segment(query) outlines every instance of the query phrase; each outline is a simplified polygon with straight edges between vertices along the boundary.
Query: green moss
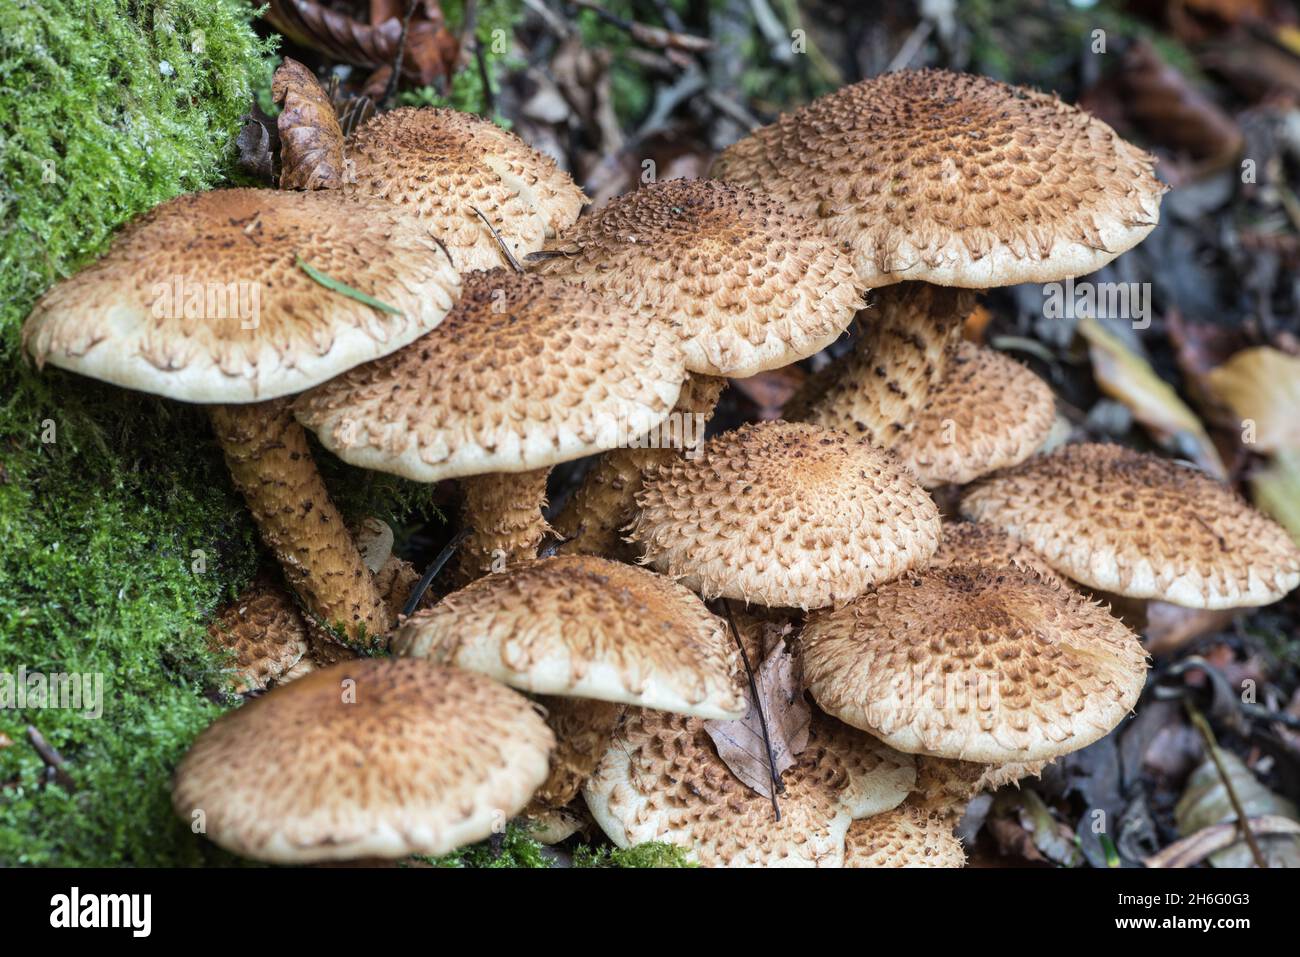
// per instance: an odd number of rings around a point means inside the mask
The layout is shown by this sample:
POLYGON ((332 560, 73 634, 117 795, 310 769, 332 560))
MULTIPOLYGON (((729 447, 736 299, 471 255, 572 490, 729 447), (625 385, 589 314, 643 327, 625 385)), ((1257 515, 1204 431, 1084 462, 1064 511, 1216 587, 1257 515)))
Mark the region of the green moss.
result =
POLYGON ((39 292, 98 253, 120 223, 177 193, 218 183, 231 157, 230 144, 267 49, 250 28, 251 8, 239 0, 123 0, 54 4, 9 1, 0 11, 0 491, 0 669, 103 675, 103 715, 97 720, 67 709, 0 710, 0 731, 14 743, 0 749, 0 864, 196 864, 211 855, 169 811, 168 781, 177 757, 218 709, 203 694, 222 680, 202 641, 204 618, 251 576, 257 553, 245 510, 229 484, 201 412, 52 371, 39 376, 19 358, 19 326, 39 292), (30 723, 67 759, 68 788, 49 783, 45 766, 26 738, 30 723))
POLYGON ((584 868, 690 868, 698 866, 688 861, 684 850, 677 846, 661 842, 648 842, 625 849, 605 845, 595 849, 582 845, 573 854, 573 867, 584 868))

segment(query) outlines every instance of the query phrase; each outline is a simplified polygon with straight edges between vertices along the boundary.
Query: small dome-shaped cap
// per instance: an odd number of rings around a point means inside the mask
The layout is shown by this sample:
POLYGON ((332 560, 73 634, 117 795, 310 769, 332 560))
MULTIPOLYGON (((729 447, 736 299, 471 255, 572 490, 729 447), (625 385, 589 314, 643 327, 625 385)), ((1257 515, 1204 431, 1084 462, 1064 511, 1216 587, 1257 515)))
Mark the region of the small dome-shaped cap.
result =
POLYGON ((942 525, 942 540, 927 569, 936 569, 966 565, 976 565, 996 569, 1011 567, 1028 568, 1046 580, 1067 584, 1033 549, 1011 537, 998 526, 983 522, 945 521, 942 525))
POLYGON ((778 796, 781 814, 777 821, 771 801, 741 783, 720 759, 700 719, 658 712, 632 709, 582 792, 592 815, 610 840, 622 848, 649 841, 663 841, 687 848, 691 857, 705 867, 837 867, 842 863, 845 835, 852 819, 894 808, 904 800, 916 778, 912 760, 823 715, 813 714, 809 744, 783 776, 784 789, 778 796))
POLYGON ((264 689, 288 676, 308 652, 308 632, 294 600, 280 585, 264 576, 254 581, 236 600, 222 609, 208 627, 208 644, 215 649, 232 653, 234 672, 233 690, 238 694, 264 689))
POLYGON ((1159 200, 1166 188, 1154 177, 1154 158, 1121 139, 1108 125, 1050 95, 976 76, 929 69, 896 71, 844 87, 760 129, 725 150, 713 165, 712 176, 770 193, 796 214, 819 218, 830 236, 851 245, 860 278, 870 288, 906 279, 971 288, 1049 282, 1093 272, 1142 240, 1158 222, 1159 200))
POLYGON ((1030 547, 1058 572, 1090 587, 1133 598, 1152 598, 1188 607, 1215 609, 1262 605, 1276 601, 1300 584, 1300 549, 1283 528, 1248 505, 1229 488, 1195 467, 1114 445, 1072 443, 979 482, 963 497, 962 512, 971 519, 995 524, 1030 547))
POLYGON ((1018 464, 1036 452, 1047 439, 1055 419, 1055 398, 1047 384, 1023 365, 997 351, 964 341, 950 358, 937 387, 930 392, 911 429, 893 449, 927 489, 946 484, 963 484, 994 471, 1018 464))
POLYGON ((496 270, 467 275, 462 297, 442 325, 401 352, 357 368, 298 398, 294 414, 330 450, 349 463, 426 482, 469 475, 534 470, 614 447, 657 426, 669 415, 685 377, 680 349, 670 330, 655 321, 632 321, 626 310, 591 292, 557 279, 496 270))
POLYGON ((966 860, 963 847, 953 830, 953 821, 950 817, 923 809, 909 802, 891 811, 853 822, 846 835, 844 868, 963 868, 966 860))
POLYGON ((540 272, 582 282, 637 310, 676 324, 682 337, 689 372, 739 378, 792 363, 820 351, 848 327, 861 301, 851 260, 811 224, 791 215, 769 198, 714 180, 672 180, 653 183, 616 199, 564 232, 536 266, 540 272))
POLYGON ((885 581, 926 562, 937 548, 940 533, 937 507, 893 456, 840 432, 805 424, 774 421, 748 425, 709 440, 696 459, 680 458, 649 474, 636 498, 640 510, 630 528, 631 540, 644 546, 644 560, 707 598, 723 596, 776 607, 817 608, 851 599, 875 583, 885 581))
POLYGON ((250 403, 300 392, 363 362, 386 355, 437 326, 459 293, 459 276, 429 237, 382 202, 352 198, 331 190, 300 192, 233 188, 182 196, 160 205, 123 229, 102 258, 52 289, 39 300, 23 327, 23 345, 39 366, 48 363, 113 384, 182 401, 205 403, 250 403), (336 290, 309 275, 307 267, 397 311, 382 310, 336 290))
POLYGON ((517 136, 475 115, 443 108, 400 108, 377 115, 355 131, 347 144, 347 159, 357 192, 385 199, 416 219, 446 246, 457 268, 463 272, 506 265, 499 244, 483 220, 489 222, 517 259, 542 247, 547 237, 573 222, 588 199, 551 158, 529 146, 517 136))
POLYGON ((647 570, 593 556, 573 555, 523 562, 483 577, 407 620, 392 638, 393 653, 421 657, 485 673, 509 685, 532 692, 618 702, 716 719, 742 718, 747 707, 743 689, 733 676, 742 665, 726 624, 685 587, 647 570))
POLYGON ((412 854, 440 855, 491 835, 494 825, 520 811, 546 776, 553 735, 527 698, 484 676, 415 659, 369 659, 346 662, 315 672, 222 716, 199 736, 176 770, 173 809, 188 822, 201 812, 207 838, 234 853, 257 860, 281 863, 402 857, 412 854))
POLYGON ((1042 761, 1083 747, 1109 732, 1135 704, 1145 681, 1146 659, 1139 641, 1123 624, 1075 592, 1043 580, 1026 570, 967 566, 922 572, 878 587, 848 605, 813 615, 800 636, 807 684, 815 699, 826 711, 877 736, 900 751, 987 763, 1042 761))

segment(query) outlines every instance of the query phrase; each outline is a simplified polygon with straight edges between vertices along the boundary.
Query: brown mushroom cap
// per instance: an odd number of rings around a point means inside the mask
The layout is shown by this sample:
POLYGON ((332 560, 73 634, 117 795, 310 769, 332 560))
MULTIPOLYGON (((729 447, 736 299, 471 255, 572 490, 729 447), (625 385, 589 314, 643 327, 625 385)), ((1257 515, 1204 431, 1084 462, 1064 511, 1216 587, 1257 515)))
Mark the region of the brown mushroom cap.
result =
POLYGON ((683 846, 702 866, 838 867, 842 860, 845 834, 853 818, 880 813, 901 803, 916 780, 912 760, 824 716, 814 714, 809 745, 783 777, 784 790, 779 796, 781 819, 776 821, 771 801, 742 784, 720 760, 700 719, 632 708, 584 789, 587 805, 606 835, 621 848, 655 839, 683 846))
POLYGON ((1261 605, 1276 601, 1300 584, 1300 550, 1282 527, 1247 505, 1228 487, 1191 466, 1114 445, 1078 444, 1064 446, 976 484, 964 496, 961 509, 968 518, 995 524, 1035 550, 1058 572, 1090 587, 1134 598, 1153 598, 1188 607, 1225 608, 1261 605))
POLYGON ((702 374, 740 378, 785 365, 820 351, 848 326, 861 299, 850 259, 812 225, 792 216, 775 203, 748 190, 710 180, 673 180, 654 183, 615 199, 562 234, 536 268, 540 272, 582 282, 617 299, 628 307, 676 324, 682 335, 688 371, 702 374))
POLYGON ((733 678, 741 662, 725 623, 710 612, 699 598, 681 585, 647 570, 593 556, 561 556, 517 564, 478 580, 429 609, 412 615, 394 635, 391 646, 394 654, 421 657, 485 673, 509 685, 532 692, 618 702, 717 719, 743 717, 747 707, 742 686, 733 678))
POLYGON ((1045 579, 1067 585, 1067 581, 1059 576, 1033 549, 1012 538, 998 526, 981 522, 953 521, 943 523, 941 544, 926 568, 936 569, 965 565, 977 565, 994 569, 1013 567, 1028 568, 1045 579))
POLYGON ((938 509, 892 455, 839 432, 799 423, 766 422, 746 426, 710 439, 697 459, 679 458, 648 476, 637 500, 640 511, 630 527, 631 540, 644 546, 645 561, 708 598, 721 595, 770 606, 816 608, 854 597, 873 584, 892 578, 929 559, 939 543, 938 509))
POLYGON ((1023 778, 1040 776, 1048 761, 1018 762, 995 765, 923 756, 916 759, 917 780, 916 793, 910 797, 908 803, 931 812, 948 816, 952 821, 961 816, 970 800, 984 791, 993 791, 1005 785, 1017 783, 1023 778))
POLYGON ((546 239, 575 220, 588 199, 550 157, 531 148, 517 136, 477 116, 455 110, 436 108, 402 108, 379 114, 357 130, 347 144, 348 159, 358 192, 383 198, 414 217, 445 244, 457 268, 463 272, 506 265, 496 239, 474 210, 482 213, 517 259, 542 247, 546 239))
POLYGON ((923 809, 909 802, 891 811, 853 822, 847 832, 843 868, 963 868, 966 860, 962 844, 953 832, 952 818, 923 809))
POLYGON ((547 757, 555 739, 526 698, 482 675, 412 659, 348 661, 313 673, 222 716, 199 736, 176 770, 173 809, 188 822, 200 811, 207 836, 222 847, 251 859, 284 863, 446 853, 484 837, 522 808, 547 775, 547 757))
POLYGON ((930 392, 911 429, 895 447, 895 451, 927 489, 946 484, 964 484, 993 471, 1019 464, 1038 450, 1047 439, 1055 419, 1055 399, 1049 386, 1023 365, 995 350, 963 342, 948 362, 938 386, 930 392))
POLYGON ((533 470, 616 446, 625 436, 642 434, 668 417, 684 377, 681 354, 671 332, 657 322, 632 322, 626 311, 586 290, 549 278, 498 270, 467 275, 461 300, 437 329, 393 356, 357 368, 298 398, 294 413, 332 451, 352 464, 427 482, 470 475, 533 470))
POLYGON ((434 328, 449 310, 459 290, 459 276, 428 237, 381 201, 356 199, 331 190, 307 192, 231 189, 182 196, 160 205, 123 229, 102 258, 42 296, 23 327, 23 345, 39 366, 48 363, 127 388, 198 403, 248 403, 296 393, 324 381, 357 364, 387 354, 434 328), (299 261, 400 311, 387 313, 324 286, 300 267, 299 261))
POLYGON ((1142 240, 1156 226, 1163 187, 1153 175, 1154 158, 1122 140, 1108 125, 1052 96, 977 76, 930 70, 890 72, 837 90, 751 134, 725 150, 714 164, 712 176, 770 193, 796 214, 819 218, 832 238, 851 244, 860 278, 870 288, 906 279, 973 288, 1053 281, 1093 272, 1142 240))
POLYGON ((270 578, 262 575, 233 602, 221 610, 208 627, 209 645, 216 649, 225 649, 233 653, 235 678, 232 689, 238 694, 244 694, 252 690, 263 690, 270 685, 286 678, 308 653, 308 632, 293 598, 270 578))
POLYGON ((801 636, 807 685, 818 703, 830 713, 877 736, 900 751, 987 763, 1040 761, 1082 748, 1111 730, 1135 704, 1144 683, 1147 662, 1139 641, 1123 624, 1072 590, 1044 581, 1025 569, 967 566, 922 572, 878 587, 848 605, 812 615, 801 636))

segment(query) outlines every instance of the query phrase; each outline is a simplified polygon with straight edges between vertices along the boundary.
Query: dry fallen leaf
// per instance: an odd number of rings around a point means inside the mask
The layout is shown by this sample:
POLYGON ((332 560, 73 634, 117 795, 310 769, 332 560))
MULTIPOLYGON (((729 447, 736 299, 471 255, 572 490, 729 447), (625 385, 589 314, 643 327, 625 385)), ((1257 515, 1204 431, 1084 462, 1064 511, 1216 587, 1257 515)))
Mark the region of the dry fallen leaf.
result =
POLYGON ((1105 394, 1123 403, 1157 440, 1170 446, 1176 453, 1189 456, 1198 466, 1220 479, 1226 478, 1226 468, 1200 420, 1178 395, 1175 389, 1162 379, 1144 358, 1132 351, 1118 338, 1093 317, 1084 317, 1078 324, 1078 332, 1088 341, 1094 376, 1098 385, 1105 394))
POLYGON ((326 92, 309 69, 299 62, 286 57, 273 76, 272 93, 275 102, 284 106, 277 121, 281 144, 281 160, 280 189, 328 189, 341 187, 343 183, 343 135, 333 106, 326 92))
POLYGON ((720 757, 740 781, 764 797, 772 797, 772 765, 777 777, 794 764, 797 757, 808 745, 811 711, 803 696, 802 674, 797 657, 789 651, 780 636, 780 627, 769 623, 764 625, 765 631, 775 636, 761 665, 754 669, 754 680, 771 744, 771 762, 768 754, 758 708, 746 682, 745 693, 748 709, 744 717, 734 720, 712 720, 704 722, 704 728, 714 742, 720 757))
MULTIPOLYGON (((1236 820, 1236 814, 1227 789, 1213 761, 1208 758, 1191 775, 1174 812, 1180 835, 1191 836, 1212 825, 1236 820)), ((1234 753, 1218 748, 1218 756, 1247 817, 1274 816, 1299 821, 1295 804, 1267 789, 1234 753)), ((1292 833, 1273 836, 1258 836, 1258 844, 1270 866, 1300 866, 1300 839, 1292 833)), ((1244 841, 1235 841, 1208 855, 1211 863, 1218 867, 1250 867, 1254 865, 1252 856, 1244 841)))
POLYGON ((1205 379, 1213 395, 1232 409, 1242 423, 1243 441, 1255 451, 1272 452, 1282 448, 1300 449, 1300 417, 1296 413, 1300 408, 1300 359, 1267 346, 1246 349, 1236 353, 1225 363, 1209 372, 1205 379))
POLYGON ((1254 474, 1251 479, 1252 496, 1255 504, 1282 525, 1296 542, 1300 545, 1300 449, 1287 449, 1277 453, 1268 465, 1254 474))
MULTIPOLYGON (((1240 832, 1235 822, 1211 825, 1177 841, 1144 861, 1148 868, 1186 868, 1195 866, 1215 854, 1227 849, 1240 841, 1240 832)), ((1300 824, 1283 817, 1266 815, 1247 819, 1252 832, 1257 838, 1277 836, 1300 836, 1300 824)))

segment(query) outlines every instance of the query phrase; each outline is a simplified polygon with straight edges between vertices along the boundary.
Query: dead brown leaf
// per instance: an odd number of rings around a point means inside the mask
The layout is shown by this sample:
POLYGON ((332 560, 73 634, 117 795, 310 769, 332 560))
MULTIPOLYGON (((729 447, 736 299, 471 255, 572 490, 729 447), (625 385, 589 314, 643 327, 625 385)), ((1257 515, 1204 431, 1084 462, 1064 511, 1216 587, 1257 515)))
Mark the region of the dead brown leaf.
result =
MULTIPOLYGON (((1208 826, 1187 837, 1180 839, 1144 861, 1147 868, 1184 868, 1196 866, 1208 858, 1233 846, 1240 840, 1240 832, 1235 821, 1208 826)), ((1300 825, 1288 818, 1272 815, 1248 818, 1248 826, 1257 838, 1275 836, 1300 835, 1300 825)))
POLYGON ((1206 383, 1217 399, 1228 405, 1239 418, 1244 443, 1255 451, 1273 452, 1283 448, 1300 449, 1300 418, 1295 414, 1300 407, 1300 359, 1270 347, 1263 346, 1241 350, 1225 363, 1207 373, 1206 383))
MULTIPOLYGON (((797 656, 788 651, 784 641, 777 638, 754 673, 754 682, 758 692, 758 702, 754 701, 746 682, 747 713, 740 720, 707 720, 703 726, 716 745, 719 756, 740 781, 764 797, 772 797, 772 772, 778 777, 794 764, 797 757, 808 745, 811 711, 803 696, 802 670, 797 656), (764 718, 772 750, 770 759, 762 731, 764 718)), ((773 635, 780 635, 780 626, 769 625, 773 635)))
POLYGON ((326 92, 309 69, 287 56, 273 76, 272 96, 283 108, 277 121, 281 144, 280 189, 338 189, 343 183, 343 134, 334 109, 326 92))

